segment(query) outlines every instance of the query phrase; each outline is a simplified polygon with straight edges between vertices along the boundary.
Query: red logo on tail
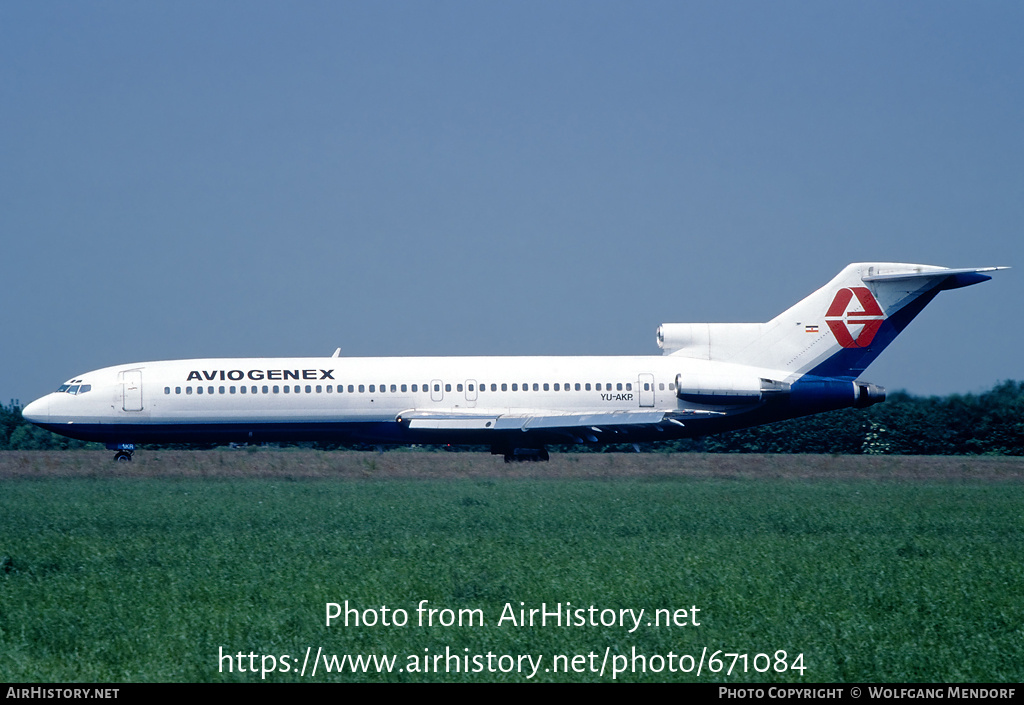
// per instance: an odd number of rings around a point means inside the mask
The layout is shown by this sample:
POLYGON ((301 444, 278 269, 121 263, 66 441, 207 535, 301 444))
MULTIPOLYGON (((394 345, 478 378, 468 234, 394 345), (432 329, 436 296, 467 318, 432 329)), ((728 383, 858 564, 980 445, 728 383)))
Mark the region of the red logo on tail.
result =
POLYGON ((883 312, 868 288, 862 287, 840 288, 826 314, 826 322, 836 339, 843 348, 864 348, 870 345, 885 319, 883 312), (855 298, 861 310, 850 310, 855 298), (854 338, 855 327, 861 327, 859 332, 854 338))

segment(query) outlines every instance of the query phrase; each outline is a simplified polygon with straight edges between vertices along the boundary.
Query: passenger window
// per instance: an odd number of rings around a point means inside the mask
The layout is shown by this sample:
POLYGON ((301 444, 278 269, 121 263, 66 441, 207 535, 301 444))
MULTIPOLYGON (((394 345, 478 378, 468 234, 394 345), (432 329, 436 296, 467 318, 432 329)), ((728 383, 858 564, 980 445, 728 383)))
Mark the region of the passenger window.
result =
MULTIPOLYGON (((560 384, 558 383, 554 383, 553 391, 560 391, 560 384)), ((545 385, 545 389, 547 388, 545 385)))
POLYGON ((418 392, 418 386, 417 384, 413 384, 412 386, 411 384, 411 391, 415 393, 416 392, 418 392))
POLYGON ((602 390, 602 386, 601 383, 597 383, 595 386, 596 391, 600 391, 602 390))
POLYGON ((199 386, 201 387, 197 387, 197 394, 203 394, 203 387, 199 386))
POLYGON ((278 394, 279 392, 279 387, 278 385, 274 385, 273 388, 273 392, 274 394, 278 394))
POLYGON ((591 389, 591 383, 586 383, 585 385, 585 389, 586 391, 590 391, 591 389))
POLYGON ((434 386, 434 390, 435 392, 439 392, 440 390, 440 384, 435 384, 434 386))
MULTIPOLYGON (((322 391, 322 387, 321 385, 317 385, 316 387, 316 391, 317 393, 321 393, 322 391)), ((328 391, 330 391, 329 389, 328 391)))
POLYGON ((175 387, 175 393, 176 395, 180 395, 181 393, 181 387, 175 387))
POLYGON ((501 391, 507 391, 507 383, 501 383, 501 391))
MULTIPOLYGON (((354 391, 354 385, 348 385, 347 389, 348 393, 353 393, 354 391)), ((360 390, 361 391, 362 391, 361 387, 360 390)))
MULTIPOLYGON (((365 388, 364 385, 360 384, 362 385, 358 385, 358 390, 360 393, 364 393, 365 392, 365 388)), ((371 392, 372 390, 372 385, 371 387, 371 392)))
POLYGON ((189 387, 186 387, 186 393, 187 395, 191 395, 193 392, 193 390, 191 386, 187 386, 189 387))
POLYGON ((671 391, 674 391, 675 389, 675 384, 674 382, 670 382, 668 385, 668 389, 671 391))
POLYGON ((390 387, 390 391, 393 393, 397 391, 397 387, 395 384, 391 384, 390 387))
POLYGON ((171 393, 170 391, 170 387, 165 387, 164 390, 165 395, 169 395, 171 393))
POLYGON ((290 385, 284 385, 283 388, 283 393, 287 394, 290 393, 290 385))
POLYGON ((230 394, 234 395, 235 393, 236 395, 236 387, 234 386, 230 386, 229 389, 230 394))
POLYGON ((312 393, 312 386, 310 385, 305 385, 305 391, 308 395, 308 393, 312 393))
POLYGON ((219 393, 221 394, 225 394, 225 388, 224 386, 220 386, 219 389, 219 393))
POLYGON ((626 390, 628 391, 632 391, 632 387, 631 383, 627 383, 626 386, 626 390))
POLYGON ((664 383, 659 383, 659 389, 660 391, 664 391, 665 390, 665 386, 664 383))
POLYGON ((246 394, 247 392, 247 387, 245 386, 241 386, 239 389, 239 390, 241 394, 246 394))
POLYGON ((207 389, 208 393, 212 395, 213 393, 214 395, 214 388, 213 386, 209 386, 207 389))
POLYGON ((456 390, 458 392, 462 392, 464 391, 463 384, 459 383, 458 385, 457 383, 456 390))
POLYGON ((371 393, 375 393, 375 385, 369 385, 369 392, 371 393))
MULTIPOLYGON (((491 391, 497 391, 497 385, 494 383, 493 382, 490 386, 491 391)), ((503 388, 504 390, 504 385, 503 388)))
POLYGON ((532 387, 533 391, 539 391, 539 384, 537 383, 533 383, 532 387))
POLYGON ((445 391, 447 392, 451 392, 451 384, 449 383, 450 384, 445 384, 445 391))
POLYGON ((513 383, 512 386, 512 390, 513 392, 518 391, 518 385, 517 383, 513 383))
POLYGON ((268 394, 269 392, 269 388, 267 385, 263 385, 262 388, 262 393, 264 394, 268 394))
POLYGON ((581 389, 581 384, 579 383, 575 383, 575 391, 580 391, 581 389))
MULTIPOLYGON (((327 393, 332 393, 333 391, 333 385, 327 385, 326 390, 327 393)), ((319 388, 318 386, 318 390, 319 392, 319 388)), ((340 392, 340 388, 339 386, 339 390, 340 392)))
POLYGON ((618 391, 622 391, 623 387, 622 383, 617 383, 616 386, 616 390, 618 391))
POLYGON ((407 386, 407 384, 402 384, 401 387, 401 392, 405 393, 406 392, 408 391, 407 386))

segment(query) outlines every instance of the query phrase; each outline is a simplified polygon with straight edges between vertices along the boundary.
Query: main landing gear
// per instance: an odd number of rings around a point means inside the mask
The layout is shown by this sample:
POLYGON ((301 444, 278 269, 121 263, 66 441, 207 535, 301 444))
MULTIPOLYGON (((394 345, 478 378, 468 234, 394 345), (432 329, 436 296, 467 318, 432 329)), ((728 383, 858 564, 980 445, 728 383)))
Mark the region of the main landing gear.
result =
POLYGON ((501 447, 495 446, 491 448, 491 455, 503 455, 505 463, 518 462, 544 462, 549 460, 549 455, 547 450, 542 446, 538 448, 521 448, 501 447))

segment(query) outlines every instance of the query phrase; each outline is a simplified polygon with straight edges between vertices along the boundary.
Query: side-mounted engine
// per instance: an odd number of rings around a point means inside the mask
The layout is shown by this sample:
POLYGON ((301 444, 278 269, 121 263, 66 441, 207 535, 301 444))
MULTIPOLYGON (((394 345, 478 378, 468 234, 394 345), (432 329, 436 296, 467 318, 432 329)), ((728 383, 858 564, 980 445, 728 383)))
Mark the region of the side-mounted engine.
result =
POLYGON ((745 376, 710 374, 691 374, 681 373, 676 376, 676 392, 679 399, 692 403, 715 406, 728 405, 747 405, 765 402, 771 399, 784 397, 790 393, 790 385, 784 382, 758 377, 754 375, 745 376))

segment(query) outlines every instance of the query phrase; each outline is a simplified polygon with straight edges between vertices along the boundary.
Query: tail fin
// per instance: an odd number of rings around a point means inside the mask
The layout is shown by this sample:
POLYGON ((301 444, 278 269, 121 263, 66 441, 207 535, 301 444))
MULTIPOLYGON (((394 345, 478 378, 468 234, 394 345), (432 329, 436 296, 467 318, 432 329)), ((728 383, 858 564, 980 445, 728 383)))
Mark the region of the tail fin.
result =
POLYGON ((824 377, 855 379, 940 291, 972 285, 992 278, 986 274, 1006 267, 954 269, 925 265, 893 263, 855 263, 848 266, 826 285, 767 323, 741 324, 663 324, 658 331, 659 344, 667 354, 770 368, 798 375, 809 374, 824 377))

